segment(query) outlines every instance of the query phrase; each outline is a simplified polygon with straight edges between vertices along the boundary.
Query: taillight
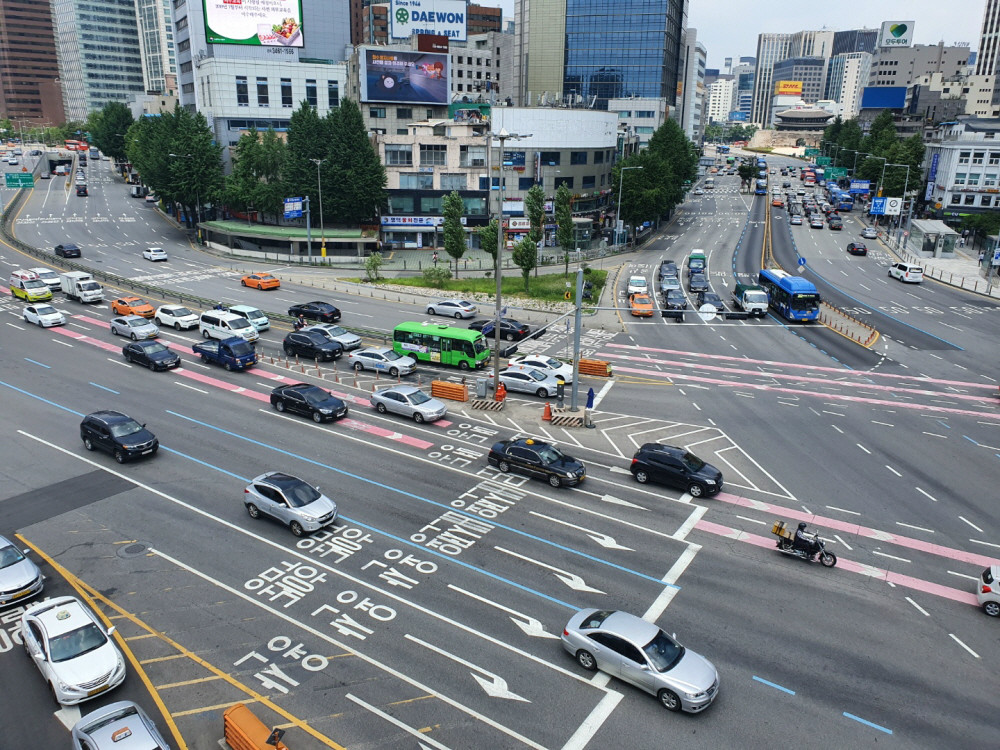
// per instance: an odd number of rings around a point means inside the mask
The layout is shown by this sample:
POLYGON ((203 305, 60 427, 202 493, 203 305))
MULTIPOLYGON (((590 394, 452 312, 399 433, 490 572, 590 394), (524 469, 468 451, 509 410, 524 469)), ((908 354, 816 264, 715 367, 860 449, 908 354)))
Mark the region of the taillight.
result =
POLYGON ((249 494, 249 488, 244 488, 244 492, 245 494, 249 494))
POLYGON ((634 457, 632 460, 632 466, 636 465, 638 463, 638 459, 634 457))
POLYGON ((564 636, 568 636, 569 635, 568 628, 564 628, 563 634, 564 636))
POLYGON ((990 586, 984 584, 984 585, 981 586, 981 593, 984 594, 992 593, 992 590, 990 586))

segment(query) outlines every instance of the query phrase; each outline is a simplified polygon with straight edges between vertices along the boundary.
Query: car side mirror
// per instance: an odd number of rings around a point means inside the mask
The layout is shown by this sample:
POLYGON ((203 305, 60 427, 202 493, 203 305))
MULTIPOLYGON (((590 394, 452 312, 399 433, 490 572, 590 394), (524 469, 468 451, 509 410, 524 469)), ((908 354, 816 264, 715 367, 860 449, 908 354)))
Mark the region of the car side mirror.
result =
POLYGON ((113 635, 116 631, 116 627, 115 626, 111 626, 106 631, 108 636, 109 636, 113 635))

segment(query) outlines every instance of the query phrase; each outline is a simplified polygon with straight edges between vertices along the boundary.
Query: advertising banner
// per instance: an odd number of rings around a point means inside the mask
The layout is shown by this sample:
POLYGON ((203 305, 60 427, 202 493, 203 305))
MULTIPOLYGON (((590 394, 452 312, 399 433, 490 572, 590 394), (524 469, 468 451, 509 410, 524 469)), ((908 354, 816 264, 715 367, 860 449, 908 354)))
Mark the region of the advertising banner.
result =
POLYGON ((233 44, 260 46, 303 47, 303 40, 301 0, 203 0, 206 35, 207 42, 213 44, 233 44))
POLYGON ((728 117, 728 121, 733 122, 746 122, 748 119, 748 113, 741 111, 730 111, 728 117))
POLYGON ((774 92, 776 96, 785 95, 801 96, 803 89, 803 81, 777 81, 775 84, 775 90, 774 92))
POLYGON ((456 41, 467 41, 467 3, 463 0, 390 0, 389 12, 390 24, 390 36, 394 39, 407 39, 414 33, 444 36, 456 41))
POLYGON ((907 21, 889 21, 883 22, 880 28, 877 44, 877 48, 894 47, 909 47, 912 43, 914 25, 914 21, 909 20, 907 21))
POLYGON ((405 102, 409 103, 446 105, 450 103, 449 82, 449 55, 411 51, 394 51, 383 48, 361 48, 361 102, 405 102))

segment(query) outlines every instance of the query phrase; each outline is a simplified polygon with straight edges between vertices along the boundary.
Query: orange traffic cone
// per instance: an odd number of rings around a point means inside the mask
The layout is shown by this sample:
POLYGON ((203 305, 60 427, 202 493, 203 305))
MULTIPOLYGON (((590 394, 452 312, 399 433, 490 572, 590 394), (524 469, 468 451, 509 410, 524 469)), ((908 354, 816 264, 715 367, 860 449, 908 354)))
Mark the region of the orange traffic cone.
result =
POLYGON ((542 416, 543 421, 551 421, 552 417, 551 406, 549 402, 546 402, 543 413, 543 418, 542 416))

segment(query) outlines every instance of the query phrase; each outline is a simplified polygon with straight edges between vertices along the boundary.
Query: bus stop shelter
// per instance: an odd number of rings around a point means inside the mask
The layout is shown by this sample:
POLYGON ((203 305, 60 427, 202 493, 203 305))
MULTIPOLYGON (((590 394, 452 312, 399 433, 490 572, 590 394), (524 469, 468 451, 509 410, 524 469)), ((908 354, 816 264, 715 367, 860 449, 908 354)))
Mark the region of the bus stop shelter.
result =
POLYGON ((356 228, 336 228, 312 229, 311 244, 305 227, 295 227, 257 224, 234 220, 200 222, 199 227, 205 242, 216 249, 235 255, 290 262, 312 262, 323 263, 353 261, 360 259, 379 249, 379 239, 377 230, 356 228))

